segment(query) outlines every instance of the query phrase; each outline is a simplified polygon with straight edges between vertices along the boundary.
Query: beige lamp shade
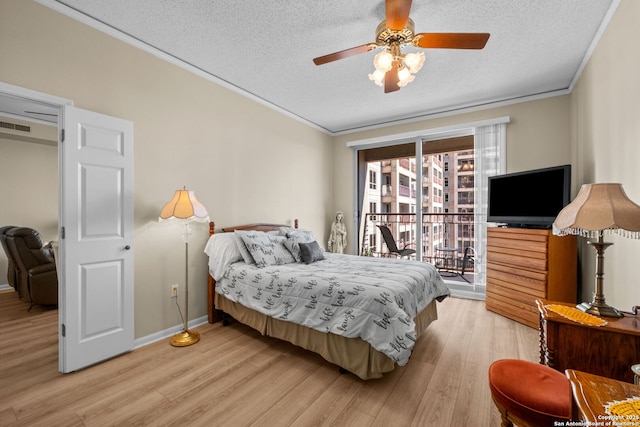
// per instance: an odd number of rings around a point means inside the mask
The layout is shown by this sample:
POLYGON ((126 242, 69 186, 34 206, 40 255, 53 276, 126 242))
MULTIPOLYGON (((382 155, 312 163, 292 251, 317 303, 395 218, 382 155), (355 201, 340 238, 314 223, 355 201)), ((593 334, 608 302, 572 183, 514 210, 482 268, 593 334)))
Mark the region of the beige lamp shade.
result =
POLYGON ((621 184, 615 183, 605 183, 603 184, 586 184, 582 186, 576 198, 559 213, 553 224, 553 233, 557 235, 565 235, 572 234, 595 239, 605 233, 622 235, 629 238, 640 239, 640 206, 630 200, 624 191, 621 184))
POLYGON ((173 220, 175 219, 202 222, 209 222, 209 217, 206 209, 196 198, 193 191, 190 191, 185 188, 182 190, 177 190, 171 200, 162 208, 159 219, 161 220, 173 220))

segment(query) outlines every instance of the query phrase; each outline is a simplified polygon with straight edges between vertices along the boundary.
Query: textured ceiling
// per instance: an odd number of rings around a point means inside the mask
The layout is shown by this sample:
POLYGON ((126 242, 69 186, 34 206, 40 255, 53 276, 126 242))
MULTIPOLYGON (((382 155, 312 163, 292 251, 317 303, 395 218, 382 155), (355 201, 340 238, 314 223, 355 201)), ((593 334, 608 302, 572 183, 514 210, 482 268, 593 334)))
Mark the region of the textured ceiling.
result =
POLYGON ((246 1, 230 0, 203 1, 191 0, 61 0, 55 2, 74 10, 70 15, 82 14, 181 60, 234 87, 331 133, 342 133, 383 124, 569 89, 612 3, 606 0, 414 0, 410 14, 417 32, 489 32, 491 36, 484 50, 426 50, 426 63, 413 82, 399 91, 387 94, 368 79, 375 51, 320 66, 313 65, 312 58, 375 41, 375 29, 385 16, 384 0, 325 0, 321 1, 277 0, 246 1))

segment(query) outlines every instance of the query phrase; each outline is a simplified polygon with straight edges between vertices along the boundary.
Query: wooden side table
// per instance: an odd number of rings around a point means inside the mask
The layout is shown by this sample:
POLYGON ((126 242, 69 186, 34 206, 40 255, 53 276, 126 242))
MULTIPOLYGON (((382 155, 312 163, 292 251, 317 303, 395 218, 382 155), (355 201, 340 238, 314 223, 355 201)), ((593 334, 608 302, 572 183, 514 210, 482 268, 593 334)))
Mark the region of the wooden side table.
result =
POLYGON ((640 316, 628 314, 621 318, 603 318, 609 323, 604 326, 589 326, 575 322, 545 308, 549 304, 558 304, 576 307, 572 304, 543 300, 536 300, 540 316, 540 362, 561 372, 569 369, 573 369, 623 381, 634 383, 634 377, 631 366, 640 362, 640 316))
POLYGON ((565 373, 571 384, 573 397, 572 408, 572 419, 593 423, 588 425, 613 425, 640 426, 640 416, 630 415, 619 418, 607 413, 605 409, 607 405, 616 401, 623 401, 629 398, 640 398, 640 386, 584 372, 569 369, 565 373))
POLYGON ((449 247, 439 247, 435 248, 437 259, 441 261, 441 265, 436 264, 436 266, 440 272, 444 277, 453 277, 457 275, 456 266, 456 254, 459 250, 457 248, 449 247))

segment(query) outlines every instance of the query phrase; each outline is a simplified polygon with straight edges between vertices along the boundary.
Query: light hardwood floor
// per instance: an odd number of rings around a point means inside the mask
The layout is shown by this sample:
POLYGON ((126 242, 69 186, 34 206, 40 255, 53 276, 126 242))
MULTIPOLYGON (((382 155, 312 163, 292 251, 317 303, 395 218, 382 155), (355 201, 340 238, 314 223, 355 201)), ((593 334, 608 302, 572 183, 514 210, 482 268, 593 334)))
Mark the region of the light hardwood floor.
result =
POLYGON ((11 291, 1 291, 0 296, 0 343, 0 426, 103 426, 107 425, 254 426, 500 426, 500 417, 492 402, 488 388, 487 369, 492 361, 503 358, 538 360, 538 331, 485 310, 483 301, 450 298, 438 305, 439 317, 418 341, 410 362, 377 380, 363 381, 350 374, 341 375, 337 368, 312 353, 283 342, 265 337, 238 323, 225 327, 220 324, 199 326, 202 341, 190 347, 174 348, 164 340, 78 372, 62 375, 57 372, 57 311, 36 308, 33 313, 26 313, 27 304, 16 304, 17 296, 11 291))

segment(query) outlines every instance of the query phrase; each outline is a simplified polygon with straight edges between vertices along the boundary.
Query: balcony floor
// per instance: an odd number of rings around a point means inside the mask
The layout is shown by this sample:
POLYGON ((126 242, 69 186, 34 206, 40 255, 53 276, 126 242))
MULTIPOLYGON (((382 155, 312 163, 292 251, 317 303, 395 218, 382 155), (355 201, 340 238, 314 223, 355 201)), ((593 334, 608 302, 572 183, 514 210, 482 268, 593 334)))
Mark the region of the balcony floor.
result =
POLYGON ((471 272, 472 273, 465 273, 464 277, 469 281, 467 282, 460 275, 450 276, 444 275, 443 278, 445 283, 451 291, 452 296, 456 297, 479 300, 486 300, 485 288, 484 286, 474 285, 475 273, 471 272))

